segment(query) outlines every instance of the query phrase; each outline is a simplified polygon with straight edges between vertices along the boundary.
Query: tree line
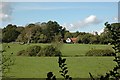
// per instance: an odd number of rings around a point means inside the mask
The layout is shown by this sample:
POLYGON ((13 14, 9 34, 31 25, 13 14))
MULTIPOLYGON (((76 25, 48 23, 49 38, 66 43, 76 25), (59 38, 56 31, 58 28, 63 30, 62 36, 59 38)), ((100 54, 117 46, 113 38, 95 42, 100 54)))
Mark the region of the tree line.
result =
MULTIPOLYGON (((49 22, 35 23, 31 23, 25 26, 19 26, 11 24, 9 24, 4 28, 2 30, 2 42, 8 43, 11 42, 16 42, 33 43, 50 43, 55 41, 60 42, 66 42, 66 39, 69 38, 77 38, 77 39, 76 43, 93 44, 106 44, 110 43, 112 39, 111 38, 110 33, 106 27, 104 30, 104 32, 99 35, 98 36, 97 31, 95 35, 90 33, 75 31, 77 32, 71 32, 67 30, 66 29, 66 28, 59 25, 58 22, 54 21, 47 21, 49 22)), ((111 24, 114 26, 117 24, 115 23, 111 24)), ((119 28, 120 26, 120 22, 118 26, 119 28)))

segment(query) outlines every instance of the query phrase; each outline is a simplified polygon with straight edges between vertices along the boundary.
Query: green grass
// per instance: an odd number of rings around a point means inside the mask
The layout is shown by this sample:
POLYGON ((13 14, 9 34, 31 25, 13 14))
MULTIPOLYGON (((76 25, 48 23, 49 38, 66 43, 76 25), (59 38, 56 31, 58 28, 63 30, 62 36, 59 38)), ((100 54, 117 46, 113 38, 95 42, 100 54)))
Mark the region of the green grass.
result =
MULTIPOLYGON (((113 62, 113 57, 89 57, 83 56, 86 52, 92 48, 100 49, 104 49, 108 48, 111 49, 111 46, 109 45, 102 45, 84 44, 63 44, 61 48, 60 49, 63 55, 66 56, 73 56, 71 57, 66 57, 67 61, 66 61, 68 68, 70 76, 72 76, 74 78, 89 78, 89 72, 91 72, 94 76, 103 75, 110 70, 115 66, 115 62, 113 62), (79 57, 74 57, 77 56, 79 57)), ((7 54, 14 53, 15 61, 15 65, 11 66, 11 69, 7 76, 11 76, 17 78, 46 78, 47 73, 50 71, 51 71, 55 74, 57 78, 60 78, 62 76, 59 73, 60 68, 58 66, 58 58, 56 57, 32 57, 20 56, 16 56, 16 53, 21 50, 25 49, 30 46, 37 45, 41 45, 43 47, 51 44, 34 44, 26 45, 14 44, 11 43, 7 44, 3 44, 3 48, 5 47, 6 51, 5 53, 7 54), (8 44, 10 47, 11 48, 6 47, 8 44)))
MULTIPOLYGON (((13 65, 11 70, 9 74, 8 75, 8 76, 12 76, 16 78, 46 78, 47 72, 51 71, 55 74, 57 78, 60 78, 61 77, 59 73, 60 68, 58 66, 58 58, 56 57, 16 57, 16 61, 15 65, 13 65)), ((103 75, 110 70, 115 66, 115 64, 112 60, 114 59, 111 57, 66 57, 67 61, 66 62, 68 67, 69 73, 73 78, 89 78, 89 74, 87 73, 91 72, 94 76, 103 75)))
POLYGON ((110 45, 102 45, 88 44, 64 44, 61 49, 62 54, 68 56, 82 56, 86 54, 86 52, 90 50, 91 49, 112 49, 110 45))
MULTIPOLYGON (((60 49, 62 53, 63 56, 81 56, 85 55, 86 52, 93 48, 94 49, 104 49, 109 48, 107 49, 112 49, 110 45, 102 45, 88 44, 63 44, 61 48, 60 49)), ((13 52, 15 56, 17 52, 21 50, 25 49, 30 46, 37 45, 39 45, 43 47, 47 45, 51 45, 49 44, 31 44, 27 45, 26 43, 26 45, 14 44, 3 44, 3 47, 7 45, 8 45, 11 47, 9 48, 6 47, 7 52, 6 53, 8 54, 13 52)))

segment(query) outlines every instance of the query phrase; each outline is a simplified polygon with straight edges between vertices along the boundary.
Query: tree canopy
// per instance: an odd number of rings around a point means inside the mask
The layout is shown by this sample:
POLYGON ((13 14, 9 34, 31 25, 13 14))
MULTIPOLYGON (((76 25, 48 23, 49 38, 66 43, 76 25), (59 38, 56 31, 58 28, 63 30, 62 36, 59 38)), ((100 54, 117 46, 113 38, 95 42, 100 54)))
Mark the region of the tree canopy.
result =
MULTIPOLYGON (((112 40, 110 35, 111 35, 107 28, 105 26, 104 32, 99 35, 98 35, 96 31, 96 35, 94 34, 83 32, 75 31, 77 32, 71 32, 67 30, 66 29, 66 28, 61 26, 61 25, 57 24, 59 23, 55 21, 47 21, 49 22, 45 22, 39 23, 41 22, 35 23, 31 23, 23 27, 23 26, 20 27, 16 25, 9 24, 4 28, 2 30, 3 37, 2 40, 4 42, 13 42, 18 41, 16 42, 32 43, 50 43, 55 41, 64 42, 68 38, 77 38, 77 43, 92 44, 107 44, 111 42, 111 40, 112 40)), ((112 26, 115 26, 120 27, 120 23, 113 23, 112 26)), ((120 31, 119 29, 118 31, 120 31)))

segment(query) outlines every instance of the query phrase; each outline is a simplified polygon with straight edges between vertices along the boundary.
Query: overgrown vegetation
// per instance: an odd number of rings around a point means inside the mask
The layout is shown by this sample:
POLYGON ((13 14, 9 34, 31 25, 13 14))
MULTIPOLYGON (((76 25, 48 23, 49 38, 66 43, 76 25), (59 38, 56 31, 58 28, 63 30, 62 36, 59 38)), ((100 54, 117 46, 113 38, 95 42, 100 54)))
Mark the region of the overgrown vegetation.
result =
POLYGON ((16 54, 19 56, 21 55, 22 56, 60 56, 61 54, 60 50, 59 50, 55 47, 52 45, 47 46, 42 48, 43 47, 39 46, 36 45, 34 46, 29 47, 25 50, 20 51, 16 54))
POLYGON ((94 32, 94 34, 90 33, 82 32, 75 31, 77 32, 71 32, 67 30, 63 27, 58 24, 58 22, 54 21, 47 21, 49 22, 35 23, 31 23, 25 26, 16 26, 18 25, 9 24, 4 28, 2 30, 3 37, 2 40, 3 42, 7 42, 7 43, 11 42, 15 42, 32 43, 49 43, 53 42, 57 40, 59 42, 66 42, 66 39, 69 38, 77 38, 76 43, 93 44, 107 44, 111 42, 111 38, 109 34, 110 34, 106 28, 105 28, 103 33, 100 35, 99 36, 97 32, 94 32))
POLYGON ((1 52, 0 50, 0 73, 2 73, 2 76, 0 77, 7 77, 7 74, 10 70, 10 68, 13 64, 14 66, 15 58, 13 57, 13 53, 12 53, 9 55, 4 54, 6 53, 6 47, 10 48, 10 46, 6 46, 1 52))
MULTIPOLYGON (((114 54, 115 59, 112 61, 114 61, 118 64, 112 69, 114 70, 112 70, 107 73, 106 74, 105 76, 101 76, 100 79, 101 80, 112 80, 110 79, 115 80, 119 80, 120 78, 120 24, 118 23, 110 24, 109 25, 107 21, 105 24, 105 25, 109 32, 111 36, 111 40, 112 38, 111 43, 113 46, 113 48, 115 52, 115 56, 114 54)), ((95 80, 91 74, 90 72, 91 79, 94 80, 95 80)))
POLYGON ((106 49, 92 49, 90 50, 84 55, 89 56, 114 56, 116 54, 112 51, 114 50, 106 49))

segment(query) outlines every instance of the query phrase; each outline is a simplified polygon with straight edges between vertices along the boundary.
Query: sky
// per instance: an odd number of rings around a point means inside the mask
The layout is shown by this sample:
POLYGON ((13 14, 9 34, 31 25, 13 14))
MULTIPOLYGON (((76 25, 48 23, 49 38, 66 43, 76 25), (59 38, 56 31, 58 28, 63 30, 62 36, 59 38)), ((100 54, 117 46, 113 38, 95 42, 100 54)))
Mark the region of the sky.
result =
POLYGON ((105 26, 104 25, 105 22, 114 23, 118 21, 118 3, 116 2, 2 2, 4 3, 0 3, 0 11, 1 9, 0 16, 0 28, 2 28, 9 24, 12 24, 20 26, 24 26, 27 24, 31 23, 44 22, 48 22, 49 20, 56 21, 62 26, 66 28, 68 30, 72 32, 80 31, 81 32, 91 32, 96 31, 100 33, 101 32, 102 32, 105 26))

